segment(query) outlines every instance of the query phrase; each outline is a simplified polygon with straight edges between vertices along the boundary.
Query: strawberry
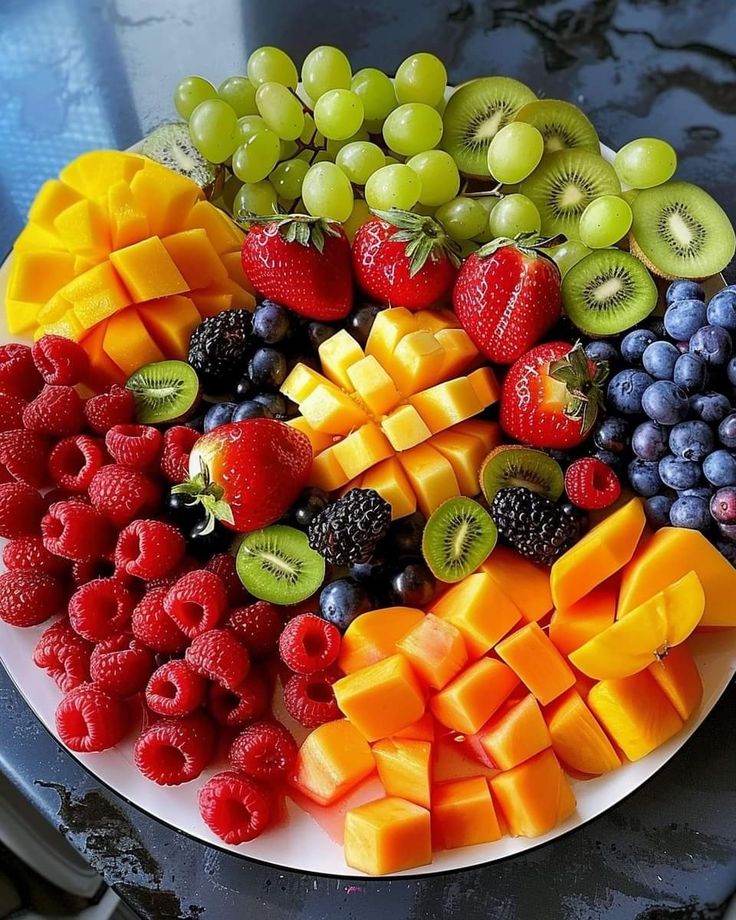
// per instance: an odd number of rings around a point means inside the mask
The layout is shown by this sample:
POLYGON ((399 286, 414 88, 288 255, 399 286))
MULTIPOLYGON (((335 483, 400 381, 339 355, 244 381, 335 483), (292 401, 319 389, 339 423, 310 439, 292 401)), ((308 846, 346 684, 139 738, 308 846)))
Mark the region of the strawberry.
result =
POLYGON ((605 362, 596 363, 588 359, 580 343, 574 345, 558 341, 539 345, 520 357, 511 367, 504 381, 501 395, 500 416, 501 425, 508 436, 536 447, 565 449, 579 445, 585 440, 597 417, 602 401, 602 385, 609 370, 605 362))
POLYGON ((430 217, 394 208, 387 211, 374 211, 375 216, 360 227, 353 241, 353 265, 357 282, 367 295, 381 303, 417 310, 429 307, 447 294, 455 279, 459 262, 457 245, 450 239, 439 224, 430 217))
POLYGON ((311 319, 326 321, 342 319, 351 311, 353 299, 353 285, 349 242, 340 224, 335 221, 303 215, 285 215, 279 217, 249 218, 250 228, 243 242, 241 257, 244 272, 259 293, 311 319))
POLYGON ((246 532, 264 527, 280 519, 294 502, 305 485, 312 466, 312 450, 308 439, 300 432, 282 422, 271 419, 253 419, 221 426, 200 438, 190 453, 189 480, 172 488, 172 493, 184 493, 202 505, 209 519, 209 529, 213 528, 216 519, 235 531, 246 532))
POLYGON ((486 245, 466 259, 459 273, 453 292, 454 309, 461 324, 479 350, 492 361, 510 365, 538 342, 561 316, 561 273, 554 262, 528 243, 501 238, 486 245))

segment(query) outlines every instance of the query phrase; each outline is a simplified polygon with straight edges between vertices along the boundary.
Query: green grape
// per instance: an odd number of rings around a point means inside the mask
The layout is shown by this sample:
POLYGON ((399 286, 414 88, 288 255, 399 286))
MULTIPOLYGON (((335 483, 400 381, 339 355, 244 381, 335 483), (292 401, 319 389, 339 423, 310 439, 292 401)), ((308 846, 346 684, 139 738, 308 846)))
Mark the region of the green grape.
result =
POLYGON ((603 195, 590 202, 581 215, 579 229, 580 239, 582 243, 591 248, 605 248, 612 246, 624 237, 631 227, 633 216, 630 205, 619 196, 615 195, 603 195))
POLYGON ((364 185, 373 173, 384 166, 386 158, 382 150, 376 145, 370 142, 360 141, 350 143, 341 148, 336 157, 336 163, 343 171, 351 182, 358 185, 364 185))
POLYGON ((388 76, 377 68, 362 68, 353 77, 351 84, 351 89, 361 100, 363 104, 366 122, 372 123, 371 128, 380 130, 383 122, 388 115, 397 105, 396 96, 392 82, 388 76))
POLYGON ((303 179, 301 195, 307 212, 313 216, 329 218, 342 222, 348 219, 352 211, 354 198, 351 184, 342 170, 332 162, 322 162, 310 167, 303 179))
POLYGON ((256 88, 246 76, 233 75, 224 80, 217 89, 218 96, 230 105, 238 117, 253 115, 257 114, 257 108, 255 102, 255 96, 256 88))
POLYGON ((356 133, 346 139, 340 140, 328 139, 326 142, 326 151, 329 159, 334 162, 340 150, 348 144, 359 141, 368 141, 369 137, 368 133, 362 125, 356 133))
POLYGON ((304 113, 301 101, 287 88, 281 84, 273 82, 268 82, 260 85, 256 93, 256 102, 260 114, 264 119, 268 127, 284 140, 296 140, 300 135, 304 127, 304 113))
POLYGON ((417 203, 421 189, 421 181, 415 172, 408 166, 404 164, 395 164, 382 167, 372 174, 366 183, 365 190, 365 200, 370 208, 386 210, 393 207, 408 210, 412 208, 417 203))
POLYGON ((303 159, 295 158, 278 163, 269 176, 269 180, 280 197, 287 199, 295 199, 300 196, 304 177, 308 171, 310 164, 303 159))
POLYGON ((187 76, 179 82, 174 93, 174 105, 179 115, 186 120, 190 118, 193 111, 201 102, 217 97, 217 91, 211 82, 200 76, 187 76))
POLYGON ((302 79, 304 88, 311 99, 316 102, 324 93, 332 89, 350 89, 352 72, 348 57, 336 47, 324 45, 315 48, 307 55, 302 66, 302 79))
POLYGON ((376 119, 370 120, 366 119, 364 122, 364 126, 369 133, 373 135, 379 135, 382 133, 382 129, 384 121, 384 119, 376 119))
POLYGON ((651 188, 667 181, 674 175, 677 165, 677 156, 673 147, 664 140, 651 137, 645 137, 631 141, 619 150, 614 159, 614 167, 621 181, 626 184, 638 189, 651 188))
POLYGON ((528 177, 538 165, 544 152, 544 139, 538 128, 524 122, 512 122, 499 130, 492 139, 488 149, 487 160, 490 173, 499 182, 507 184, 515 184, 528 177))
POLYGON ((251 135, 265 129, 270 130, 261 116, 255 114, 244 116, 238 119, 237 130, 239 144, 244 143, 247 139, 251 135))
POLYGON ((252 133, 235 151, 232 158, 232 169, 235 175, 244 182, 257 182, 267 177, 277 164, 280 152, 280 142, 277 136, 267 128, 261 131, 252 133))
POLYGON ((488 220, 487 213, 483 206, 475 199, 459 196, 439 207, 436 213, 436 218, 442 225, 449 236, 456 240, 464 240, 471 239, 484 231, 488 220))
POLYGON ((447 73, 444 65, 440 59, 431 53, 423 52, 411 55, 402 62, 397 71, 394 83, 396 96, 400 104, 414 102, 423 103, 434 107, 443 99, 447 81, 447 73))
POLYGON ((240 189, 242 184, 236 176, 231 176, 224 182, 221 194, 221 200, 223 208, 229 213, 233 213, 234 200, 237 193, 240 189))
POLYGON ((362 199, 355 199, 353 207, 350 215, 343 225, 344 232, 352 244, 355 235, 362 225, 372 218, 372 213, 366 202, 362 199))
POLYGON ((189 123, 189 130, 192 141, 197 149, 205 158, 214 163, 222 163, 230 157, 238 144, 239 137, 237 117, 231 106, 219 98, 204 100, 193 110, 189 123))
POLYGON ((275 82, 296 90, 298 80, 298 74, 296 66, 290 57, 281 49, 270 46, 263 46, 253 51, 247 61, 247 73, 250 80, 256 87, 267 82, 275 82))
POLYGON ((473 238, 479 243, 487 243, 495 238, 490 226, 490 215, 492 211, 502 198, 492 195, 484 195, 474 199, 485 211, 487 216, 486 220, 486 224, 483 230, 473 238))
POLYGON ((419 199, 420 204, 432 206, 439 206, 449 201, 457 195, 460 187, 460 176, 454 160, 449 153, 439 150, 429 150, 417 154, 409 159, 407 165, 415 171, 421 180, 421 193, 419 199))
POLYGON ((233 205, 233 215, 236 219, 245 220, 249 214, 262 215, 277 213, 277 194, 271 183, 265 180, 255 183, 245 183, 238 192, 235 197, 233 205))
POLYGON ((489 217, 489 223, 493 238, 500 237, 508 237, 513 238, 519 234, 526 233, 539 233, 541 228, 541 217, 537 208, 533 201, 526 196, 516 193, 503 197, 493 208, 489 217))
POLYGON ((280 140, 280 146, 279 161, 291 159, 296 156, 300 149, 298 144, 294 141, 290 141, 280 140))
POLYGON ((314 110, 314 120, 317 128, 325 138, 333 140, 344 140, 356 133, 363 123, 364 114, 362 102, 356 94, 347 89, 336 89, 325 92, 317 101, 314 110))
POLYGON ((578 240, 567 240, 557 246, 544 250, 556 263, 563 278, 572 267, 593 251, 578 240))
POLYGON ((443 125, 441 116, 431 107, 423 103, 407 103, 400 106, 390 113, 383 124, 383 137, 390 150, 404 156, 411 156, 436 147, 442 136, 443 125))

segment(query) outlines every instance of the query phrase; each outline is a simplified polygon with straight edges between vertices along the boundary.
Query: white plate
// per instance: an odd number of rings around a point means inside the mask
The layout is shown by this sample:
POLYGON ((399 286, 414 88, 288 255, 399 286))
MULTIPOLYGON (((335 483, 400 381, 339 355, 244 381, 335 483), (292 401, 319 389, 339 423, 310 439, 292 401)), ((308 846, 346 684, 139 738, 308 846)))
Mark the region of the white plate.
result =
MULTIPOLYGON (((199 816, 196 793, 204 778, 180 787, 160 787, 142 777, 133 763, 131 740, 112 750, 96 755, 71 754, 94 776, 126 800, 165 823, 207 843, 256 861, 282 868, 349 878, 363 875, 345 865, 342 846, 332 837, 342 824, 333 811, 328 824, 322 824, 288 800, 289 820, 246 845, 227 846, 210 832, 199 816)), ((531 850, 577 828, 611 808, 651 778, 676 753, 698 728, 728 685, 736 669, 736 629, 696 636, 692 643, 705 688, 701 708, 678 735, 642 760, 626 765, 608 775, 587 781, 572 781, 579 808, 572 817, 545 836, 533 839, 505 837, 498 842, 436 853, 432 864, 398 874, 406 876, 428 875, 490 863, 531 850)), ((25 629, 14 628, 0 622, 0 660, 35 714, 55 738, 54 713, 61 695, 54 683, 32 663, 32 650, 44 626, 25 629)), ((4 299, 10 259, 0 269, 0 343, 11 340, 5 320, 4 299)), ((377 781, 372 781, 341 805, 340 813, 352 805, 381 795, 377 781)), ((612 151, 603 149, 605 157, 612 159, 612 151)))

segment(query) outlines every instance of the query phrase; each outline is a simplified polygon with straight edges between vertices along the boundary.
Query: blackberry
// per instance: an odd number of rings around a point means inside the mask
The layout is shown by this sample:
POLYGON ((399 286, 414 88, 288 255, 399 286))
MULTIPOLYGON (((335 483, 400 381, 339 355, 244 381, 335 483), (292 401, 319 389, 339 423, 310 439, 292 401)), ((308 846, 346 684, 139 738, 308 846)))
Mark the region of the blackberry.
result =
POLYGON ((251 343, 251 315, 249 311, 243 309, 226 311, 214 316, 206 318, 193 332, 189 343, 188 361, 197 373, 204 390, 209 393, 222 393, 233 389, 241 378, 247 365, 251 343))
POLYGON ((377 545, 387 532, 391 521, 391 506, 375 490, 355 488, 351 490, 319 514, 309 525, 308 536, 310 546, 324 557, 327 562, 339 566, 346 566, 369 561, 377 545))
POLYGON ((491 506, 491 513, 500 533, 510 545, 522 555, 536 562, 550 565, 579 539, 583 532, 585 517, 571 508, 565 508, 536 493, 523 488, 502 488, 496 495, 491 506))

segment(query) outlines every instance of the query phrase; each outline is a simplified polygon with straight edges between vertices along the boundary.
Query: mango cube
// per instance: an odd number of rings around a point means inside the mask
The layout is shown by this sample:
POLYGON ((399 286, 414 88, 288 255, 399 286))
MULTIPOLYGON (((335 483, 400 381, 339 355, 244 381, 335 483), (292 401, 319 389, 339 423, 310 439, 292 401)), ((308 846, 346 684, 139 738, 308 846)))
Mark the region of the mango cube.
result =
POLYGON ((528 759, 551 745, 551 736, 537 700, 530 694, 496 715, 483 727, 478 736, 479 743, 492 762, 501 770, 508 770, 528 759))
POLYGON ((329 492, 339 489, 349 481, 349 477, 342 468, 335 453, 334 445, 323 450, 313 461, 308 483, 329 492))
POLYGON ((552 609, 553 605, 550 583, 550 569, 527 559, 509 547, 498 545, 479 569, 491 577, 500 590, 516 604, 523 620, 527 622, 538 621, 552 609))
POLYGON ((295 403, 300 404, 321 384, 325 382, 323 376, 305 364, 299 363, 292 370, 282 385, 281 392, 295 403))
POLYGON ((459 630, 450 622, 428 614, 397 642, 397 648, 408 660, 418 674, 434 689, 442 689, 464 667, 468 657, 463 637, 459 630))
POLYGON ((372 748, 380 780, 387 795, 397 796, 427 808, 430 808, 431 784, 431 768, 432 744, 427 741, 408 739, 399 739, 395 737, 381 740, 375 743, 372 748))
POLYGON ((158 300, 149 302, 139 308, 139 314, 145 326, 164 354, 180 360, 186 360, 191 334, 201 321, 201 317, 190 298, 178 294, 158 300))
POLYGON ((113 249, 123 248, 141 241, 150 235, 150 228, 147 216, 134 199, 129 184, 121 180, 109 187, 107 194, 107 203, 113 249))
POLYGON ((185 292, 189 289, 187 283, 172 260, 159 237, 150 237, 139 242, 110 254, 110 260, 136 303, 185 292))
POLYGON ((404 308, 394 308, 380 311, 375 319, 367 341, 365 350, 366 354, 374 356, 381 366, 388 369, 394 351, 402 338, 416 329, 416 321, 413 314, 404 308))
POLYGON ((104 341, 104 350, 109 357, 126 376, 130 376, 134 371, 144 364, 151 362, 163 360, 163 354, 147 330, 134 307, 130 307, 112 316, 108 321, 104 341))
POLYGON ((432 333, 421 330, 405 335, 396 346, 387 367, 397 387, 404 395, 408 396, 433 385, 440 379, 445 361, 445 352, 432 333))
POLYGON ((494 798, 502 811, 511 836, 535 837, 547 833, 571 815, 576 807, 575 796, 560 765, 551 749, 546 749, 532 758, 509 770, 492 777, 490 783, 494 798))
POLYGON ((365 473, 361 484, 362 488, 375 490, 392 506, 392 519, 397 519, 413 513, 416 509, 417 501, 414 491, 400 463, 395 456, 381 462, 365 473))
POLYGON ((100 261, 109 255, 112 245, 109 228, 101 208, 96 202, 84 199, 75 203, 60 213, 54 220, 54 229, 66 247, 73 253, 86 256, 96 261, 100 261))
POLYGON ((576 676, 564 658, 536 622, 532 622, 525 625, 500 642, 496 647, 496 652, 502 660, 507 663, 542 705, 546 705, 574 685, 576 676))
POLYGON ((478 352, 467 333, 462 329, 445 327, 434 332, 434 337, 444 351, 442 371, 442 378, 446 379, 462 375, 478 358, 478 352))
POLYGON ((66 252, 42 250, 17 253, 14 257, 7 289, 7 298, 42 305, 74 278, 74 256, 66 252))
POLYGON ((332 448, 335 457, 349 479, 353 479, 377 463, 392 456, 393 451, 386 437, 375 423, 370 422, 355 430, 332 448))
POLYGON ((381 875, 400 871, 427 864, 432 858, 431 823, 429 811, 416 804, 393 796, 389 796, 357 807, 348 811, 345 818, 344 838, 345 860, 349 866, 370 875, 381 875))
POLYGON ((326 377, 346 391, 351 391, 351 382, 348 372, 350 367, 364 358, 363 350, 347 330, 343 329, 333 335, 319 346, 318 351, 323 372, 326 377))
POLYGON ((401 398, 399 393, 390 376, 372 355, 366 355, 348 368, 347 373, 351 387, 363 401, 370 412, 377 416, 383 415, 389 412, 397 405, 401 398))
POLYGON ((303 415, 314 429, 325 433, 340 434, 365 424, 368 420, 367 416, 358 405, 334 385, 326 381, 317 385, 301 404, 300 408, 303 415))
POLYGON ((315 430, 309 424, 301 415, 287 421, 288 425, 296 429, 305 435, 310 442, 314 454, 317 455, 333 445, 333 436, 315 430))
POLYGON ((164 237, 161 241, 171 259, 191 290, 203 288, 216 281, 221 281, 229 277, 223 261, 214 248, 203 229, 197 228, 183 231, 164 237))
POLYGON ((500 444, 502 440, 502 436, 500 427, 498 423, 480 419, 469 419, 457 425, 455 430, 459 433, 475 437, 483 443, 487 453, 500 444))
POLYGON ((240 250, 244 237, 244 232, 218 208, 208 201, 201 200, 196 202, 182 222, 182 228, 187 229, 199 228, 204 229, 209 239, 218 253, 240 250))
MULTIPOLYGON (((210 205, 202 200, 203 192, 194 182, 166 168, 152 169, 147 167, 136 173, 130 182, 131 193, 136 204, 141 211, 148 216, 151 233, 162 237, 189 227, 185 222, 194 209, 197 203, 210 205)), ((177 290, 168 293, 179 293, 177 290)))
POLYGON ((410 405, 402 405, 391 412, 381 423, 381 427, 389 442, 395 451, 406 451, 425 441, 431 436, 431 432, 414 407, 410 405))
POLYGON ((482 442, 476 438, 453 429, 434 435, 429 442, 430 446, 437 450, 450 462, 463 495, 475 495, 480 491, 479 472, 482 463, 487 453, 482 442))
POLYGON ((53 231, 53 222, 60 213, 81 199, 80 193, 57 179, 46 180, 39 190, 28 212, 28 219, 29 225, 35 224, 40 225, 46 230, 53 231))
POLYGON ((432 697, 430 703, 431 710, 436 719, 450 729, 466 734, 473 734, 478 731, 518 685, 518 679, 506 665, 492 658, 481 658, 466 669, 443 689, 432 697))
POLYGON ((420 610, 408 607, 391 607, 368 611, 352 621, 343 635, 338 662, 339 668, 347 675, 368 665, 375 663, 398 653, 397 643, 407 632, 424 619, 424 613, 420 610))
POLYGON ((349 721, 342 719, 320 725, 309 734, 300 747, 289 781, 309 798, 321 805, 329 805, 343 796, 374 771, 375 765, 374 756, 368 744, 349 721))
POLYGON ((482 776, 472 776, 440 783, 434 786, 432 792, 432 828, 435 847, 449 849, 486 843, 498 840, 502 835, 487 780, 482 776))
POLYGON ((430 516, 433 510, 446 500, 460 494, 459 486, 451 465, 442 455, 427 444, 421 444, 399 454, 399 460, 416 494, 419 508, 426 517, 430 516))

